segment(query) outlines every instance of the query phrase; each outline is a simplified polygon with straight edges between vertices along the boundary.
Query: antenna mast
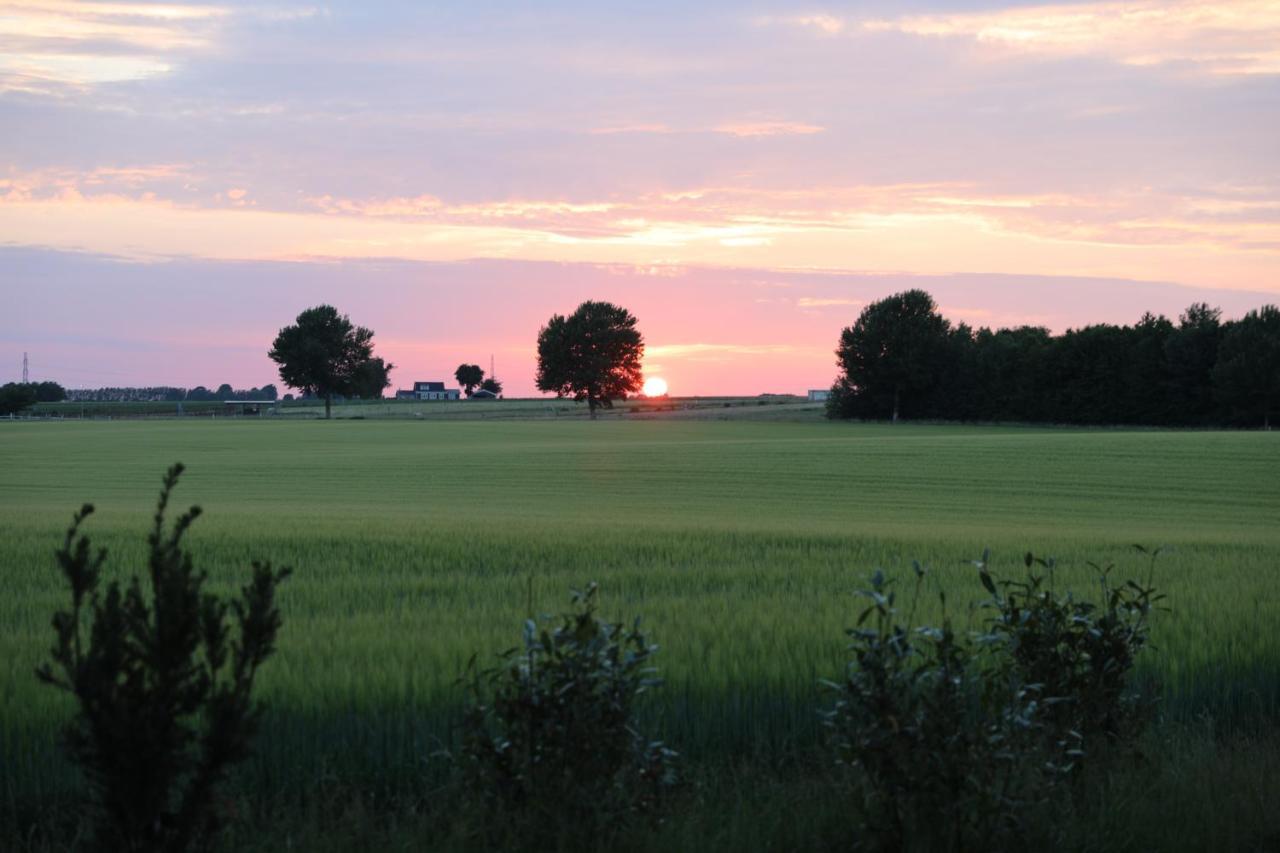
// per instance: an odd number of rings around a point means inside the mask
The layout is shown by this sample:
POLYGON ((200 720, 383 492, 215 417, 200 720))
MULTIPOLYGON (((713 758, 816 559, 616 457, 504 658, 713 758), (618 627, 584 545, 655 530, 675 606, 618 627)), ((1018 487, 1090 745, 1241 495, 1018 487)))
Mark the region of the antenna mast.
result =
POLYGON ((491 353, 491 365, 489 374, 492 379, 496 380, 494 365, 494 357, 491 353))
POLYGON ((23 357, 22 378, 23 384, 29 384, 29 367, 28 354, 24 351, 23 357))

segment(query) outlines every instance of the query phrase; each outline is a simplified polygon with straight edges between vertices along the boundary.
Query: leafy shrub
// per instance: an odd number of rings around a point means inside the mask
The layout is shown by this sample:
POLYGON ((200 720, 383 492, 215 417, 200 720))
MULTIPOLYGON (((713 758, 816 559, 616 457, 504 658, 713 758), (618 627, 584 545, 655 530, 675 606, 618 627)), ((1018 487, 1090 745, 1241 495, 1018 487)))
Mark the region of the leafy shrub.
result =
POLYGON ((523 647, 506 651, 501 665, 480 673, 472 660, 469 682, 472 700, 463 721, 464 786, 475 804, 485 806, 489 833, 506 833, 508 839, 542 849, 574 837, 591 838, 636 816, 657 817, 675 781, 675 753, 660 742, 645 739, 635 728, 635 707, 639 696, 660 684, 648 662, 657 649, 640 631, 638 618, 631 628, 600 620, 596 615, 597 586, 592 584, 583 592, 573 591, 573 611, 562 615, 554 630, 540 629, 531 618, 524 625, 523 647))
MULTIPOLYGON (((1000 663, 1005 675, 1036 686, 1043 699, 1042 717, 1052 738, 1083 741, 1086 752, 1100 753, 1106 745, 1132 744, 1154 712, 1154 701, 1133 686, 1133 673, 1137 656, 1148 642, 1150 612, 1165 596, 1157 594, 1150 575, 1144 584, 1131 580, 1117 587, 1108 581, 1113 566, 1099 567, 1102 600, 1099 604, 1056 592, 1053 581, 1054 561, 1025 555, 1026 580, 994 582, 988 568, 986 555, 977 563, 982 584, 993 597, 986 606, 995 610, 986 638, 1002 648, 1000 663), (1047 574, 1037 574, 1036 566, 1047 574)), ((1142 552, 1151 554, 1153 567, 1160 550, 1152 552, 1137 546, 1142 552)))
MULTIPOLYGON (((983 634, 960 640, 944 615, 941 627, 914 627, 899 620, 890 583, 878 570, 862 595, 870 601, 849 633, 853 657, 842 683, 828 683, 838 697, 824 717, 838 764, 852 768, 864 847, 882 850, 960 850, 1025 846, 1037 828, 1035 817, 1051 803, 1059 783, 1079 765, 1088 748, 1101 752, 1103 744, 1132 747, 1153 709, 1153 703, 1133 687, 1135 658, 1147 644, 1150 614, 1161 599, 1151 580, 1110 585, 1111 566, 1100 568, 1102 601, 1095 603, 1055 592, 1052 561, 1026 555, 1026 580, 996 582, 989 571, 989 551, 976 564, 980 582, 993 598, 984 605, 996 611, 983 634)), ((916 563, 916 600, 926 574, 916 563)))
MULTIPOLYGON (((1026 823, 1036 808, 1047 801, 1060 765, 1043 755, 1036 691, 1002 679, 979 659, 973 645, 961 641, 946 618, 941 627, 914 627, 900 623, 889 581, 878 570, 871 578, 871 589, 859 592, 871 602, 848 633, 853 658, 841 683, 825 682, 838 696, 823 716, 838 764, 854 769, 855 805, 863 830, 858 846, 876 850, 961 850, 1001 848, 1015 844, 1026 835, 1026 823)), ((917 598, 925 571, 916 565, 917 598)))
POLYGON ((175 464, 166 474, 149 538, 149 601, 136 575, 124 590, 114 581, 98 592, 106 549, 95 551, 80 527, 94 509, 86 503, 76 515, 56 558, 71 588, 71 609, 54 614, 55 643, 51 662, 37 668, 38 679, 74 694, 79 711, 65 733, 68 752, 87 777, 92 793, 95 848, 114 851, 180 851, 208 844, 221 828, 212 793, 232 765, 246 758, 262 709, 250 700, 256 671, 272 653, 281 621, 275 602, 276 587, 290 572, 254 562, 252 579, 229 604, 202 590, 207 575, 196 570, 181 540, 201 511, 193 506, 166 532, 164 511, 184 467, 175 464), (234 638, 226 622, 230 609, 237 629, 234 638))

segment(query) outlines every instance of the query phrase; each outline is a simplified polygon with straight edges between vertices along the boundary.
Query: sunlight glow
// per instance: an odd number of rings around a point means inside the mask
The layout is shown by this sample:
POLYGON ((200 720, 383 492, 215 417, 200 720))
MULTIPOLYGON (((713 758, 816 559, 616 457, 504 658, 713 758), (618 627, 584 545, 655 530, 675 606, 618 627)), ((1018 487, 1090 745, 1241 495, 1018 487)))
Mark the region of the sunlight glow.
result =
POLYGON ((658 397, 665 396, 668 392, 668 383, 663 379, 659 377, 650 377, 645 380, 643 387, 643 394, 648 397, 658 397))

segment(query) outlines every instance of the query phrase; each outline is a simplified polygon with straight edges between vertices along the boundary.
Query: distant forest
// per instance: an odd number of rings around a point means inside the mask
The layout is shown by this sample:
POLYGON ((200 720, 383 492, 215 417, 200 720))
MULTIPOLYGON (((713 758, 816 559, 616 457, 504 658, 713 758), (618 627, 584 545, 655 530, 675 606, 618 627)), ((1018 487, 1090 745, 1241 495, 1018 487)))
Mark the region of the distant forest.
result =
POLYGON ((1042 327, 1027 326, 995 330, 952 324, 940 315, 930 294, 914 289, 868 305, 854 325, 844 329, 836 355, 841 370, 828 401, 828 416, 841 418, 1030 422, 1099 425, 1219 426, 1270 426, 1280 407, 1280 309, 1271 304, 1250 312, 1238 320, 1223 322, 1220 310, 1203 303, 1192 304, 1177 321, 1147 313, 1133 326, 1096 324, 1054 335, 1042 327))
POLYGON ((142 401, 197 402, 243 400, 275 400, 278 396, 278 389, 271 384, 245 390, 235 389, 225 382, 214 391, 200 385, 190 389, 164 386, 154 387, 107 387, 95 389, 70 389, 65 392, 65 400, 77 402, 129 402, 142 401))

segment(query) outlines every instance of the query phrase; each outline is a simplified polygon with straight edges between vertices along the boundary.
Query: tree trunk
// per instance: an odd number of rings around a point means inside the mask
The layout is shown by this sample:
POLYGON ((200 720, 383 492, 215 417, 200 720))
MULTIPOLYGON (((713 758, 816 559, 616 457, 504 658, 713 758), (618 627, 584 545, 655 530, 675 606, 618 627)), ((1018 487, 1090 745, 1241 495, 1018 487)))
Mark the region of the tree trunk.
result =
POLYGON ((332 396, 330 393, 326 393, 325 398, 325 419, 331 419, 331 408, 332 396))
POLYGON ((899 419, 899 406, 900 394, 899 387, 895 385, 893 402, 892 419, 892 424, 897 424, 899 419))
POLYGON ((589 416, 592 421, 597 419, 596 409, 597 407, 597 402, 594 397, 588 396, 589 416))

